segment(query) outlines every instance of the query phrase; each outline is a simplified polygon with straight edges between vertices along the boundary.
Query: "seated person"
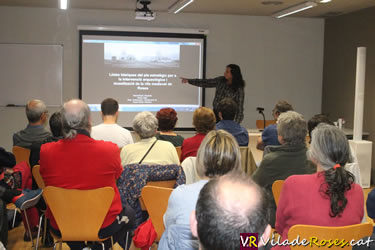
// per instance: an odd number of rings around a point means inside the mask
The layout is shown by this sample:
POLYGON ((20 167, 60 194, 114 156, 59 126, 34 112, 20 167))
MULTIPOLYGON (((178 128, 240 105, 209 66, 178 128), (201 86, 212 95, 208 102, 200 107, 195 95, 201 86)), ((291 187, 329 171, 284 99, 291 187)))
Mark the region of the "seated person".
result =
MULTIPOLYGON (((0 240, 5 247, 7 245, 8 233, 8 220, 7 213, 6 204, 10 203, 14 203, 16 207, 21 208, 34 206, 41 196, 42 192, 42 189, 34 190, 26 190, 20 191, 23 187, 22 181, 26 182, 26 180, 22 180, 22 171, 17 170, 13 170, 16 164, 15 158, 13 154, 0 147, 0 214, 0 240)), ((30 168, 24 163, 25 170, 30 172, 30 168)), ((16 165, 21 167, 22 163, 18 165, 16 165)), ((27 233, 26 235, 29 237, 27 233)))
POLYGON ((155 136, 157 132, 158 125, 158 121, 154 115, 148 111, 144 111, 136 115, 133 121, 133 127, 134 131, 138 134, 141 139, 140 141, 133 144, 129 144, 123 147, 121 151, 121 158, 122 166, 130 164, 164 165, 173 164, 180 164, 176 150, 172 143, 165 141, 161 140, 157 140, 155 136))
POLYGON ((178 120, 176 111, 172 108, 165 108, 161 109, 157 112, 156 117, 158 120, 159 133, 156 136, 157 139, 171 142, 175 147, 181 147, 184 139, 182 136, 178 135, 173 131, 176 125, 177 120, 178 120))
POLYGON ((126 145, 133 143, 133 139, 131 133, 126 129, 118 125, 117 122, 119 114, 118 110, 119 108, 118 102, 115 99, 110 98, 104 99, 101 104, 101 116, 104 123, 92 127, 91 133, 91 137, 98 140, 110 141, 118 145, 119 149, 126 145))
POLYGON ((40 149, 42 144, 50 142, 57 141, 63 138, 61 114, 58 110, 58 112, 54 112, 51 116, 49 120, 50 129, 52 133, 52 135, 41 141, 35 142, 31 145, 30 158, 29 157, 30 166, 32 167, 39 164, 40 154, 40 149))
POLYGON ((164 218, 164 223, 167 231, 170 225, 176 224, 188 226, 190 214, 194 210, 199 193, 202 187, 212 178, 223 175, 233 170, 241 171, 241 158, 240 150, 236 141, 229 133, 223 130, 213 130, 208 133, 204 139, 198 151, 197 160, 197 172, 201 179, 197 182, 189 185, 182 185, 173 190, 169 198, 168 205, 164 218))
POLYGON ((305 143, 307 132, 307 123, 299 113, 291 111, 280 114, 278 121, 277 128, 278 137, 281 144, 280 146, 268 146, 269 153, 266 154, 260 164, 259 168, 257 168, 253 175, 253 180, 266 189, 269 198, 270 220, 271 227, 275 222, 276 205, 272 193, 272 185, 275 180, 283 180, 292 175, 313 173, 312 163, 308 161, 306 154, 307 150, 306 143, 305 143))
POLYGON ((199 147, 206 134, 211 131, 215 129, 216 121, 215 115, 211 108, 204 107, 200 107, 195 110, 193 116, 193 124, 196 131, 196 135, 192 137, 185 139, 182 145, 181 150, 181 162, 183 162, 185 158, 192 156, 196 156, 199 147))
POLYGON ((186 183, 184 184, 191 184, 196 182, 200 180, 200 178, 197 172, 196 167, 196 157, 191 156, 193 157, 188 157, 181 163, 181 167, 182 167, 185 174, 186 179, 186 183))
POLYGON ((223 100, 219 102, 217 109, 218 114, 220 121, 216 124, 216 128, 217 130, 222 129, 228 132, 233 135, 236 139, 240 147, 241 146, 248 146, 249 140, 249 136, 246 128, 242 127, 241 125, 234 121, 235 115, 236 110, 238 109, 237 106, 236 102, 235 102, 230 98, 224 98, 223 100))
MULTIPOLYGON (((280 145, 279 140, 278 142, 277 126, 276 124, 272 124, 268 126, 267 126, 262 133, 261 137, 258 138, 257 144, 256 148, 263 151, 265 147, 269 145, 280 145)), ((293 109, 292 105, 285 101, 279 101, 275 106, 273 110, 272 109, 272 114, 277 123, 277 121, 279 116, 283 113, 289 111, 293 111, 293 109)))
MULTIPOLYGON (((287 238, 288 231, 294 224, 302 224, 324 226, 343 226, 361 223, 364 213, 364 198, 362 189, 359 185, 354 183, 353 175, 345 169, 345 165, 348 161, 350 157, 350 149, 348 141, 344 133, 336 127, 325 124, 321 124, 312 131, 312 141, 308 151, 308 157, 317 167, 318 172, 311 175, 298 175, 287 178, 284 184, 281 192, 277 210, 276 221, 276 230, 282 237, 281 242, 287 238)), ((291 249, 288 247, 277 247, 272 249, 291 249)))
MULTIPOLYGON (((346 170, 350 172, 354 175, 354 180, 357 184, 361 185, 361 177, 360 170, 358 165, 358 161, 356 157, 353 153, 353 151, 351 147, 350 146, 350 151, 351 151, 349 160, 345 166, 346 170)), ((310 144, 311 143, 312 137, 312 133, 313 129, 319 125, 321 123, 323 123, 328 124, 334 126, 333 122, 330 121, 326 115, 322 114, 317 114, 312 117, 308 122, 308 128, 310 140, 310 144)))
MULTIPOLYGON (((267 200, 263 191, 257 184, 253 182, 249 176, 235 172, 219 177, 211 180, 201 189, 195 211, 192 212, 190 220, 191 230, 193 235, 199 237, 200 249, 240 250, 243 245, 240 236, 241 233, 258 233, 258 246, 254 249, 262 248, 264 244, 269 238, 271 228, 268 223, 267 204, 267 200)), ((249 241, 247 246, 251 246, 249 241)))
POLYGON ((13 134, 13 146, 18 146, 26 148, 30 148, 33 142, 41 141, 51 136, 51 133, 45 129, 44 125, 47 119, 47 114, 48 112, 46 106, 43 101, 34 99, 28 102, 26 106, 26 115, 29 122, 28 126, 24 129, 17 132, 13 134))
MULTIPOLYGON (((121 163, 119 149, 117 145, 111 142, 99 141, 90 138, 91 122, 91 117, 90 110, 87 104, 80 100, 72 100, 65 103, 61 111, 64 138, 56 142, 47 143, 42 145, 40 155, 40 173, 44 181, 46 186, 53 186, 70 189, 80 189, 84 190, 105 187, 112 187, 115 192, 114 198, 100 230, 98 236, 102 238, 113 236, 114 243, 118 241, 124 249, 124 240, 126 236, 126 232, 134 221, 134 213, 129 207, 123 208, 116 182, 123 170, 121 163)), ((51 231, 55 234, 59 235, 58 226, 50 210, 47 209, 46 215, 50 222, 51 226, 51 231)), ((67 242, 71 249, 83 249, 85 246, 84 242, 67 242)), ((111 239, 104 241, 106 249, 109 249, 111 245, 111 239)))
MULTIPOLYGON (((367 214, 372 220, 373 218, 373 222, 375 222, 375 189, 372 189, 370 193, 368 193, 366 204, 367 214)), ((361 246, 357 246, 353 247, 353 250, 362 250, 375 249, 375 227, 373 230, 372 236, 371 234, 370 240, 372 240, 369 244, 369 246, 365 245, 361 246)), ((367 241, 368 237, 365 237, 364 239, 365 243, 367 241)))

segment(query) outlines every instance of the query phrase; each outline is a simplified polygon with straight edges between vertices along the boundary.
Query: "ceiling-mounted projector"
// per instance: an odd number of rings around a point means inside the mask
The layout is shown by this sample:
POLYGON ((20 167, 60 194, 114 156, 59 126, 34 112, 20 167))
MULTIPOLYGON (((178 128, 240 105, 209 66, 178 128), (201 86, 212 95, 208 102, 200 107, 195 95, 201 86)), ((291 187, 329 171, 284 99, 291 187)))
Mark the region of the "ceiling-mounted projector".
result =
POLYGON ((144 6, 141 8, 136 8, 135 13, 135 18, 136 20, 140 20, 151 21, 155 19, 156 15, 153 11, 148 8, 148 5, 152 2, 149 0, 137 0, 137 4, 138 2, 144 6))

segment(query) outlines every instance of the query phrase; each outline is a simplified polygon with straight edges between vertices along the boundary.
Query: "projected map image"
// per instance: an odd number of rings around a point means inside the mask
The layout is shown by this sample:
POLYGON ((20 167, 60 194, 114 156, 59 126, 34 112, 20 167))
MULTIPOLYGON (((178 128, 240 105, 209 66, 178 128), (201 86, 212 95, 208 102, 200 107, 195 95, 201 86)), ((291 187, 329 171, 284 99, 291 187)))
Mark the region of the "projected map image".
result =
POLYGON ((129 42, 117 43, 104 43, 104 56, 105 64, 121 68, 159 68, 157 69, 166 68, 180 68, 180 45, 171 43, 149 42, 139 42, 127 41, 129 42))

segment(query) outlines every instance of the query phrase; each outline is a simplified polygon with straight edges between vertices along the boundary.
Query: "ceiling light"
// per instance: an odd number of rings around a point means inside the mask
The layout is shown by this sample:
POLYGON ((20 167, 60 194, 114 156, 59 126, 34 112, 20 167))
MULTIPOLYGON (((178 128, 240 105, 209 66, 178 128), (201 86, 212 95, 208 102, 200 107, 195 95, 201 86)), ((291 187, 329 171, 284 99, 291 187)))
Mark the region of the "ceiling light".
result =
POLYGON ((177 1, 171 5, 168 9, 168 13, 172 13, 177 14, 179 12, 188 5, 194 1, 195 0, 179 0, 177 1))
POLYGON ((309 1, 307 1, 300 4, 295 5, 274 13, 272 15, 273 17, 280 18, 296 13, 313 7, 317 6, 317 3, 309 1))
POLYGON ((69 0, 60 0, 60 9, 66 10, 67 9, 68 1, 69 0))
POLYGON ((331 0, 320 0, 319 3, 326 3, 331 2, 331 0))

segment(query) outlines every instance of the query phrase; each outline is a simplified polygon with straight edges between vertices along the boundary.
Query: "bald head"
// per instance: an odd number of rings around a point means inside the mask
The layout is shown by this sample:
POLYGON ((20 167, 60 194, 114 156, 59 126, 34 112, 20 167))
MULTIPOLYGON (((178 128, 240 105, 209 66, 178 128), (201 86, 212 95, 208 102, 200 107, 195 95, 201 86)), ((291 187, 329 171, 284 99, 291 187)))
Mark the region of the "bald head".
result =
MULTIPOLYGON (((196 233, 203 249, 231 250, 240 249, 240 233, 257 233, 261 236, 268 237, 270 229, 268 222, 268 215, 267 204, 263 190, 254 182, 252 181, 250 177, 238 172, 231 172, 231 173, 209 181, 202 189, 199 196, 196 207, 196 233)), ((194 230, 192 225, 192 231, 194 235, 194 230)))
POLYGON ((220 178, 216 190, 216 201, 218 206, 229 215, 232 213, 234 215, 241 221, 246 220, 246 216, 251 213, 254 209, 259 206, 260 198, 260 194, 258 189, 255 183, 248 181, 250 182, 245 183, 232 180, 229 175, 221 179, 220 178), (241 192, 238 191, 241 190, 241 192))
POLYGON ((28 120, 30 124, 37 124, 35 123, 43 124, 48 116, 46 116, 47 110, 46 106, 43 101, 37 99, 33 99, 28 102, 26 106, 26 115, 28 120))
POLYGON ((61 113, 62 115, 63 132, 65 138, 73 138, 77 135, 77 130, 85 130, 90 132, 91 128, 91 123, 90 110, 87 104, 79 99, 74 99, 64 103, 61 113))

